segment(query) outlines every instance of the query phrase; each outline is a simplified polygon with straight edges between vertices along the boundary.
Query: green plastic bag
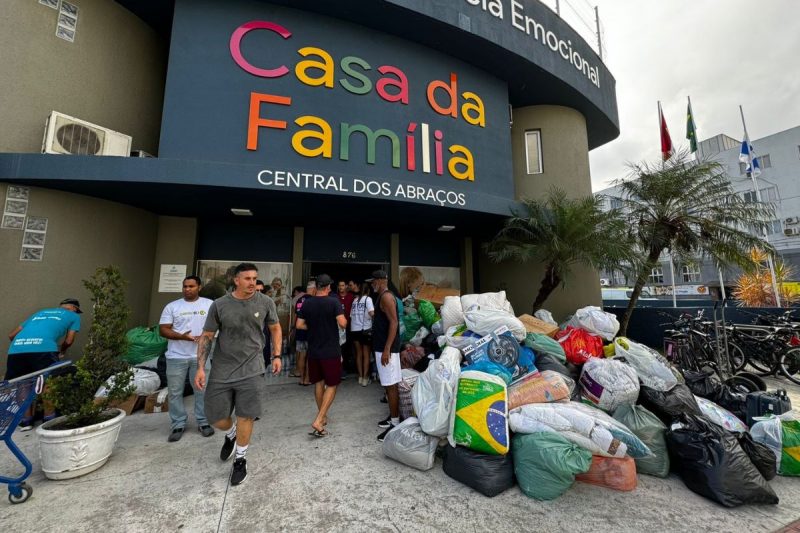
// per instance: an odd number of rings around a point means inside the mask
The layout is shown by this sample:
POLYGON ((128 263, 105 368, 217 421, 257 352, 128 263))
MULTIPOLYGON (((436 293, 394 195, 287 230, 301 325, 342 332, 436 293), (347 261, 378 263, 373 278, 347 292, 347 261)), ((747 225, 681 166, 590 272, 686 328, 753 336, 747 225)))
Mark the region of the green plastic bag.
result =
POLYGON ((401 327, 401 343, 404 344, 410 341, 416 334, 423 325, 422 319, 416 310, 407 310, 401 319, 404 326, 404 331, 401 327))
POLYGON ((512 441, 514 468, 517 481, 523 493, 532 498, 539 500, 551 500, 557 498, 569 489, 575 480, 575 475, 587 472, 591 465, 592 456, 589 451, 572 443, 558 433, 550 432, 527 434, 516 434, 512 441))
POLYGON ((132 365, 137 365, 160 356, 166 352, 167 346, 167 340, 159 335, 159 326, 154 326, 150 327, 136 327, 128 331, 126 335, 129 344, 127 354, 123 355, 123 359, 132 365))
POLYGON ((618 407, 613 414, 613 418, 628 427, 652 452, 653 456, 635 459, 637 472, 664 478, 669 476, 670 464, 665 435, 667 429, 660 419, 642 406, 625 404, 618 407))
POLYGON ((524 341, 524 345, 534 350, 535 353, 546 353, 551 355, 557 359, 563 364, 566 364, 566 355, 561 344, 554 339, 546 335, 535 333, 528 333, 524 341))
POLYGON ((436 322, 441 319, 435 308, 432 303, 426 300, 420 300, 417 306, 417 309, 422 320, 426 328, 430 329, 432 325, 436 322))

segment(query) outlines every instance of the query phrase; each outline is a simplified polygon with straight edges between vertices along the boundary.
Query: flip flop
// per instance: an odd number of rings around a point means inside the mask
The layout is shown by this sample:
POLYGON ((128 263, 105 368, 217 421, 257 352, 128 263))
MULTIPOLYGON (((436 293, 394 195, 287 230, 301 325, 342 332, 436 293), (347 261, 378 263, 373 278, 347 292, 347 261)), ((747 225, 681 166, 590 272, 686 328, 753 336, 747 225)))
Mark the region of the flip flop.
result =
POLYGON ((313 432, 309 433, 309 435, 317 438, 321 438, 327 436, 328 432, 324 429, 322 431, 315 429, 314 428, 313 432))
POLYGON ((289 377, 296 378, 301 378, 302 376, 298 374, 291 373, 290 375, 289 373, 289 377))
POLYGON ((298 385, 303 386, 310 386, 314 384, 310 383, 304 383, 300 382, 299 384, 298 382, 298 385))

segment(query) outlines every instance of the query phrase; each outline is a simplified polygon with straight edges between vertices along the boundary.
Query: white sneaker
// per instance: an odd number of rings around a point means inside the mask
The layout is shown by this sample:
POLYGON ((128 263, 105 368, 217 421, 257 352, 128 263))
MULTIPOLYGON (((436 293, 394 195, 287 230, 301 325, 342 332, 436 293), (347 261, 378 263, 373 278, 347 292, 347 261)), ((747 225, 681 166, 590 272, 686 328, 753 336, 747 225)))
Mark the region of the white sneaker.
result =
POLYGON ((369 382, 368 383, 368 378, 364 377, 366 378, 361 378, 361 385, 364 387, 368 386, 369 382))

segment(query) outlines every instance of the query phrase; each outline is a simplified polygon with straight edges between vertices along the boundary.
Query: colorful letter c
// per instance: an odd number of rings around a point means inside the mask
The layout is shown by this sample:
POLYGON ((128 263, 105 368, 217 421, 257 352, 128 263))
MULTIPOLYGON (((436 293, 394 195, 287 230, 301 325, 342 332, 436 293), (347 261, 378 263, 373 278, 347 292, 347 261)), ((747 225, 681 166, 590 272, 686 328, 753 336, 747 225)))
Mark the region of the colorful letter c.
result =
POLYGON ((279 24, 267 21, 250 21, 241 25, 233 32, 230 42, 230 52, 235 62, 244 70, 253 75, 268 78, 276 78, 287 74, 290 70, 284 65, 274 69, 264 69, 256 67, 247 61, 243 56, 241 52, 241 42, 244 36, 252 30, 261 29, 272 31, 280 35, 284 39, 291 37, 291 32, 279 24))

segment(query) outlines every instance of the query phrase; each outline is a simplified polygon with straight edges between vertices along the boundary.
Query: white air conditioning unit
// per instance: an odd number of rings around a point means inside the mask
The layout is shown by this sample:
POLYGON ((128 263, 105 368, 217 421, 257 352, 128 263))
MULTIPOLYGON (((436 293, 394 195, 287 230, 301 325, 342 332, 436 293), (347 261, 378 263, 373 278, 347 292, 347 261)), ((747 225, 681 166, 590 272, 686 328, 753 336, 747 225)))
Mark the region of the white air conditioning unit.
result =
POLYGON ((800 235, 800 228, 787 228, 785 229, 784 230, 784 235, 787 236, 793 236, 800 235))
POLYGON ((789 217, 784 220, 784 225, 795 225, 800 224, 800 217, 789 217))
POLYGON ((112 156, 129 156, 133 137, 64 114, 53 110, 47 120, 42 149, 42 153, 55 154, 112 156))

